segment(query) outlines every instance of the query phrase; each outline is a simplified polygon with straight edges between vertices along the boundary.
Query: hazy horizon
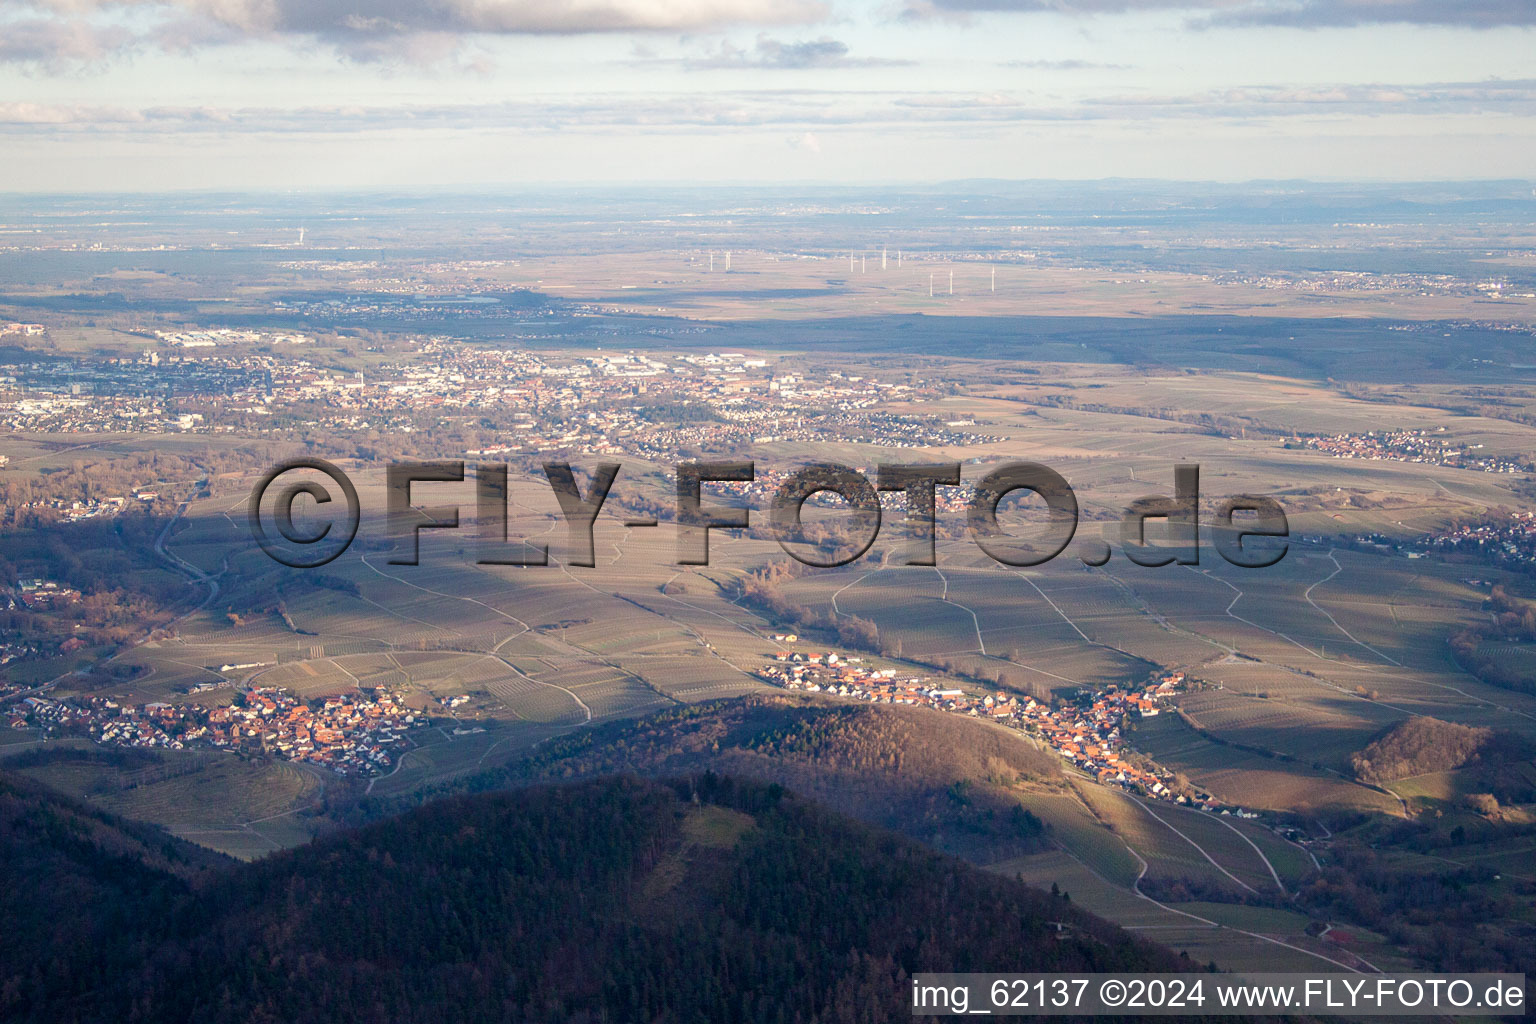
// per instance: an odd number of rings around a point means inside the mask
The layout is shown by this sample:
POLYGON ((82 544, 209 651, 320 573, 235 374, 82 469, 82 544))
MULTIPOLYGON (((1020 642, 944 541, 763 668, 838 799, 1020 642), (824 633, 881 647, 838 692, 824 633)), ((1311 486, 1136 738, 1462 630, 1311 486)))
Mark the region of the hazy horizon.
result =
POLYGON ((79 3, 21 0, 0 13, 0 135, 8 151, 0 191, 504 184, 544 181, 928 181, 970 178, 1359 179, 1415 180, 1521 176, 1536 158, 1536 77, 1531 72, 1536 6, 1503 0, 1437 5, 1408 0, 891 0, 743 0, 705 5, 674 0, 493 0, 433 5, 89 0, 79 3))
POLYGON ((336 196, 389 194, 488 195, 544 191, 644 192, 681 188, 698 188, 728 190, 831 191, 862 189, 958 189, 969 186, 1156 186, 1238 188, 1335 188, 1366 187, 1396 189, 1444 186, 1475 187, 1530 187, 1536 195, 1536 174, 1529 176, 1481 176, 1426 178, 1355 177, 1230 178, 1118 177, 1007 178, 1001 177, 846 180, 788 179, 531 180, 515 182, 472 182, 456 183, 404 182, 350 187, 337 185, 297 186, 177 186, 161 188, 19 188, 0 191, 0 195, 50 197, 189 195, 332 195, 336 196))

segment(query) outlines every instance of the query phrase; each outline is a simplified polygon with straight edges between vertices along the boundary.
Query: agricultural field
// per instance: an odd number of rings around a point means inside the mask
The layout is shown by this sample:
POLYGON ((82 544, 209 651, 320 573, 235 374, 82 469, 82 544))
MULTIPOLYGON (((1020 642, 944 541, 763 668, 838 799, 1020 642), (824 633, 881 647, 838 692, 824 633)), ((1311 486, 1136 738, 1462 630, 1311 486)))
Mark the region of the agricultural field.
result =
MULTIPOLYGON (((1536 731, 1536 699, 1483 684, 1458 669, 1447 653, 1446 635, 1479 619, 1486 594, 1460 567, 1294 538, 1288 558, 1266 570, 1235 570, 1205 547, 1200 566, 1082 565, 1073 548, 1048 565, 1018 570, 996 564, 978 551, 954 519, 942 516, 937 567, 902 566, 895 522, 865 557, 841 569, 806 571, 785 586, 787 600, 830 623, 868 620, 878 633, 884 665, 1047 698, 1137 683, 1155 671, 1180 670, 1200 680, 1174 713, 1140 724, 1133 743, 1227 801, 1266 809, 1402 811, 1400 800, 1346 779, 1349 757, 1384 727, 1410 714, 1536 731)), ((218 705, 236 685, 278 685, 310 699, 381 685, 405 693, 408 705, 453 724, 561 729, 759 689, 756 671, 784 646, 770 635, 787 627, 739 599, 743 576, 785 557, 765 532, 716 531, 709 567, 678 567, 670 528, 627 530, 605 513, 596 524, 596 568, 573 567, 548 489, 533 477, 513 475, 508 533, 551 545, 547 567, 477 565, 471 534, 422 533, 420 565, 389 564, 380 474, 357 466, 364 516, 359 544, 324 570, 324 584, 267 562, 245 535, 242 476, 221 477, 211 495, 193 501, 166 541, 167 551, 220 582, 216 593, 162 635, 120 653, 108 693, 134 702, 177 699, 192 687, 215 685, 189 699, 218 705), (444 701, 467 696, 448 715, 444 701)), ((1335 460, 1284 450, 1270 437, 1213 437, 1171 417, 1180 410, 1228 413, 1289 430, 1303 414, 1317 416, 1315 430, 1355 430, 1381 407, 1282 377, 1238 375, 1251 398, 1224 399, 1211 374, 1148 376, 1043 362, 1037 385, 979 390, 955 405, 1012 438, 1007 448, 1058 461, 1078 490, 1086 518, 1080 536, 1119 538, 1096 522, 1150 487, 1165 490, 1172 461, 1199 460, 1207 494, 1255 491, 1304 494, 1298 517, 1314 516, 1316 481, 1348 479, 1340 495, 1398 494, 1391 516, 1445 516, 1510 498, 1501 480, 1437 467, 1335 460), (1089 390, 1096 409, 1159 409, 1158 418, 1053 406, 1051 396, 1089 390)), ((448 774, 520 747, 511 741, 463 759, 414 754, 389 785, 448 774)), ((1509 441, 1526 429, 1502 420, 1457 425, 1491 440, 1509 441)), ((645 496, 666 467, 643 464, 635 469, 636 493, 645 496)), ((849 444, 826 453, 862 465, 874 451, 849 444)), ((1435 423, 1436 410, 1411 405, 1400 426, 1435 423)), ((834 649, 837 640, 812 628, 805 641, 834 649)))
POLYGON ((1074 782, 1070 794, 1022 793, 1021 802, 1049 824, 1054 848, 1048 852, 994 862, 989 869, 1066 893, 1074 903, 1204 962, 1214 961, 1230 969, 1334 970, 1360 968, 1362 948, 1346 948, 1314 938, 1315 923, 1307 914, 1286 908, 1299 883, 1314 873, 1309 852, 1259 825, 1160 804, 1151 805, 1086 782, 1074 782), (1153 898, 1141 892, 1143 884, 1162 893, 1192 886, 1215 887, 1235 902, 1153 898), (1269 898, 1274 905, 1246 905, 1235 900, 1244 895, 1269 898))
MULTIPOLYGON (((20 771, 118 815, 163 826, 174 835, 245 860, 309 840, 320 824, 313 816, 326 780, 315 770, 278 761, 251 762, 226 753, 166 752, 150 763, 118 765, 105 761, 54 759, 20 771)), ((71 745, 76 754, 93 753, 86 747, 71 745)))
POLYGON ((1141 724, 1136 734, 1138 743, 1160 761, 1224 799, 1238 805, 1269 810, 1294 810, 1305 814, 1360 810, 1396 814, 1400 805, 1390 794, 1354 782, 1340 772, 1316 768, 1294 760, 1287 761, 1205 739, 1175 717, 1165 715, 1141 724))

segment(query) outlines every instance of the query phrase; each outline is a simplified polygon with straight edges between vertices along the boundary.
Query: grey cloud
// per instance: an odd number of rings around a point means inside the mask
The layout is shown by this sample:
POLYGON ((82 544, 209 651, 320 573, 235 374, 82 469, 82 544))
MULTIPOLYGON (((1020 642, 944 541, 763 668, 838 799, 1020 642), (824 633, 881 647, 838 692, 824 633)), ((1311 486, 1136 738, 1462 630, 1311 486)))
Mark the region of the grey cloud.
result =
POLYGON ((838 128, 878 130, 885 125, 950 129, 959 124, 989 125, 1222 118, 1264 124, 1289 117, 1494 114, 1536 118, 1536 79, 1519 81, 1289 88, 1259 87, 1170 96, 1108 95, 1080 102, 1046 106, 1007 95, 947 92, 897 93, 797 89, 601 95, 488 104, 452 104, 399 107, 316 107, 295 109, 184 107, 114 108, 0 103, 0 136, 80 133, 182 134, 253 132, 338 134, 396 129, 558 131, 677 133, 769 129, 795 136, 838 128))
POLYGON ((1051 13, 1082 16, 1109 15, 1151 11, 1178 11, 1203 12, 1187 23, 1193 28, 1268 26, 1307 28, 1351 27, 1391 23, 1478 29, 1536 25, 1536 3, 1531 0, 907 0, 905 14, 912 18, 962 15, 985 12, 1004 13, 1051 13))
POLYGON ((1079 59, 1071 59, 1055 60, 1038 59, 1034 60, 1016 60, 1004 62, 1000 66, 1036 70, 1059 71, 1094 70, 1127 70, 1131 66, 1122 64, 1101 63, 1079 59))
POLYGON ((701 56, 662 61, 666 63, 677 63, 693 69, 743 69, 798 70, 838 68, 907 66, 914 62, 901 60, 849 57, 849 47, 841 41, 827 37, 806 41, 786 42, 763 36, 758 37, 752 50, 745 50, 724 42, 717 51, 701 56))
MULTIPOLYGON (((830 17, 830 0, 377 0, 3 0, 10 17, 0 18, 0 63, 24 63, 52 70, 101 62, 113 56, 154 50, 180 52, 252 39, 296 39, 321 42, 358 61, 424 63, 461 62, 464 41, 478 35, 573 35, 593 33, 702 33, 743 26, 778 28, 818 24, 830 17), (130 20, 114 17, 131 10, 130 20)), ((1313 29, 1394 23, 1486 29, 1536 25, 1536 0, 903 0, 906 18, 961 17, 987 12, 1108 16, 1147 11, 1187 11, 1191 28, 1284 26, 1313 29)), ((788 68, 876 66, 902 63, 850 56, 839 41, 826 38, 799 42, 762 42, 754 51, 723 51, 682 63, 719 67, 788 68)), ((1085 61, 1023 62, 1040 70, 1071 70, 1090 66, 1085 61)))
POLYGON ((391 36, 419 32, 513 34, 578 34, 635 31, 699 31, 739 24, 777 25, 802 23, 822 19, 827 11, 821 0, 441 0, 427 5, 414 0, 238 0, 190 0, 216 20, 257 30, 309 34, 322 37, 391 36))
POLYGON ((1214 14, 1198 22, 1197 26, 1273 26, 1307 28, 1354 27, 1363 25, 1396 23, 1481 29, 1536 25, 1536 3, 1531 0, 1302 0, 1298 2, 1252 4, 1214 14))
POLYGON ((427 4, 414 0, 34 0, 33 5, 11 4, 25 15, 0 22, 0 60, 51 65, 92 62, 113 55, 151 49, 178 50, 218 42, 295 37, 321 41, 356 59, 432 62, 454 53, 465 38, 477 35, 575 35, 596 33, 701 32, 742 25, 779 26, 814 24, 828 17, 828 0, 436 0, 427 4), (131 9, 142 32, 110 27, 111 15, 131 9))
POLYGON ((75 64, 93 63, 133 45, 135 37, 132 32, 116 26, 98 26, 80 17, 55 20, 43 18, 29 18, 0 25, 0 63, 34 64, 52 69, 75 64))
POLYGON ((756 47, 757 65, 766 67, 794 69, 835 66, 848 63, 848 46, 842 42, 826 37, 817 40, 788 43, 770 39, 760 38, 756 47))
POLYGON ((983 13, 994 13, 1086 15, 1117 14, 1149 10, 1176 10, 1213 7, 1213 0, 907 0, 903 13, 908 18, 915 19, 983 13))

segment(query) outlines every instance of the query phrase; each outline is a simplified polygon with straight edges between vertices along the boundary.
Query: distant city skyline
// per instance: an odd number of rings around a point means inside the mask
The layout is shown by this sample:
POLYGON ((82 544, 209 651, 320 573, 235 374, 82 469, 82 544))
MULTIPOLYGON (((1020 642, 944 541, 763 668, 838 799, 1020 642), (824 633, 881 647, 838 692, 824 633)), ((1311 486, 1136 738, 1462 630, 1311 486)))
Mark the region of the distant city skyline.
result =
POLYGON ((487 186, 582 182, 911 182, 974 178, 1096 178, 1386 180, 1531 178, 1536 172, 1536 4, 1525 0, 1293 0, 719 0, 445 0, 429 7, 398 0, 32 0, 0 0, 0 191, 487 186))

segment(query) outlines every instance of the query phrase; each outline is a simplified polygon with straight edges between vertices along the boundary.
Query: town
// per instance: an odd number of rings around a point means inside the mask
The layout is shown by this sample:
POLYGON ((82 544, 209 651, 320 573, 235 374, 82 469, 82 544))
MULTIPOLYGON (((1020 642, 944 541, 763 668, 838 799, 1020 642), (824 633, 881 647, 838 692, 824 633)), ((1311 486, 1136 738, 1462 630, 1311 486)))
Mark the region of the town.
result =
MULTIPOLYGON (((102 360, 41 359, 16 364, 0 382, 0 424, 14 432, 230 435, 299 442, 323 432, 334 455, 372 458, 382 435, 406 442, 417 454, 441 457, 624 456, 672 463, 706 453, 740 453, 755 445, 782 442, 849 442, 894 449, 988 446, 1008 439, 979 429, 973 419, 916 414, 908 410, 940 395, 940 383, 919 377, 888 381, 828 368, 787 367, 741 352, 663 355, 640 351, 559 355, 515 348, 477 348, 437 337, 412 340, 410 350, 367 373, 344 374, 288 352, 229 344, 194 348, 102 360)), ((74 522, 154 507, 174 481, 140 479, 111 495, 87 486, 65 496, 28 495, 24 486, 0 502, 0 524, 74 522)), ((727 493, 767 500, 779 479, 722 488, 727 493)), ((224 329, 166 335, 180 345, 188 338, 241 336, 224 329)), ((963 509, 966 498, 940 488, 940 511, 963 509)), ((891 510, 903 500, 894 492, 881 498, 891 510)))
POLYGON ((229 434, 298 439, 323 429, 336 441, 384 431, 443 436, 441 455, 571 452, 581 454, 622 454, 673 461, 685 452, 738 450, 753 443, 841 440, 895 448, 985 444, 1007 439, 974 430, 970 421, 892 412, 891 403, 920 403, 941 393, 937 380, 884 381, 837 371, 786 370, 741 352, 666 355, 630 350, 621 353, 560 356, 516 348, 478 348, 440 337, 415 338, 409 351, 370 372, 345 374, 275 347, 305 335, 262 335, 265 346, 235 345, 229 340, 246 336, 226 329, 158 333, 169 350, 103 360, 43 359, 17 363, 0 382, 0 423, 13 431, 229 434), (453 447, 454 440, 482 436, 496 443, 453 447))

